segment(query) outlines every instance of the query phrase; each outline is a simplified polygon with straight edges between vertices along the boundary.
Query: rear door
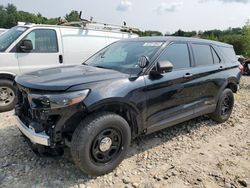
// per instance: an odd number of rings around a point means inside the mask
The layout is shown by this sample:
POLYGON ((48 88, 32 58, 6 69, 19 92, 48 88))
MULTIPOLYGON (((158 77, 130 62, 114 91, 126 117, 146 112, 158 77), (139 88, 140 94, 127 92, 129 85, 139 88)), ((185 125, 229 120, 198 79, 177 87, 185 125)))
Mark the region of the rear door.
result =
POLYGON ((63 61, 61 42, 59 29, 57 28, 35 28, 27 34, 18 44, 16 47, 19 66, 20 67, 20 71, 22 74, 36 70, 54 67, 62 65, 63 61), (31 40, 33 45, 33 50, 29 52, 24 52, 20 50, 19 45, 21 44, 22 40, 26 40, 25 39, 31 40))
POLYGON ((216 51, 211 44, 204 43, 191 43, 192 50, 194 59, 194 64, 192 70, 192 81, 193 85, 192 90, 194 91, 192 94, 192 101, 196 101, 194 108, 196 113, 204 114, 212 112, 215 108, 216 104, 216 98, 221 86, 224 82, 219 78, 221 78, 219 72, 223 68, 223 64, 221 63, 221 59, 216 51))

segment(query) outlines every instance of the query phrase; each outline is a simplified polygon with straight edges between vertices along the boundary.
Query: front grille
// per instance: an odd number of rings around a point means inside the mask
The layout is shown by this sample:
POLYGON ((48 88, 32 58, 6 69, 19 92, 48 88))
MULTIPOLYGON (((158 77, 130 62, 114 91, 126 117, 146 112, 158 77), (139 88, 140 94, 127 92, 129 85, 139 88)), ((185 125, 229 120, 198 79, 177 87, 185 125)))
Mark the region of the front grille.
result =
POLYGON ((18 99, 17 103, 17 107, 19 110, 18 114, 17 114, 22 121, 27 125, 29 125, 32 118, 31 110, 30 105, 28 99, 28 95, 25 91, 19 90, 18 89, 17 95, 17 99, 18 99))
POLYGON ((20 87, 18 91, 17 92, 17 100, 18 98, 16 109, 16 114, 25 125, 30 126, 30 124, 33 128, 38 127, 40 131, 41 129, 41 125, 46 132, 47 133, 49 129, 52 125, 55 125, 60 118, 60 115, 55 114, 51 114, 51 112, 47 105, 42 103, 40 98, 32 99, 32 107, 30 104, 28 97, 27 89, 25 88, 20 87))

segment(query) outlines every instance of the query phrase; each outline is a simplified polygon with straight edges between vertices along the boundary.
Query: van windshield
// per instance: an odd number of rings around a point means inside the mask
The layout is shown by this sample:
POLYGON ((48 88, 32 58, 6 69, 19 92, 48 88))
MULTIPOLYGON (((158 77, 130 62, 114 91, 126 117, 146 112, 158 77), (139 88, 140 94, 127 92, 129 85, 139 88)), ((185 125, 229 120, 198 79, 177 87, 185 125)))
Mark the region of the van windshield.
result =
POLYGON ((18 26, 14 27, 9 30, 1 35, 0 36, 0 52, 3 52, 16 40, 23 32, 27 30, 27 27, 23 27, 18 26))
POLYGON ((83 64, 85 64, 91 66, 107 69, 112 69, 123 73, 130 74, 137 74, 142 70, 138 65, 138 60, 141 56, 145 56, 149 57, 149 59, 153 57, 154 55, 159 49, 163 43, 164 42, 153 42, 133 41, 121 41, 114 43, 106 47, 94 55, 83 64))

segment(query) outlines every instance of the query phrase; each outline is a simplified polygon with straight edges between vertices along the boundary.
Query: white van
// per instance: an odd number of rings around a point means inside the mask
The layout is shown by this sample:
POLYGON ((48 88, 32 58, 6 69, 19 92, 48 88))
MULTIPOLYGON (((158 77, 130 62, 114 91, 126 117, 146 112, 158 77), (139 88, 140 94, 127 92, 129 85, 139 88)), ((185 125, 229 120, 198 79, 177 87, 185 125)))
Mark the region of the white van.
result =
POLYGON ((20 25, 12 28, 1 35, 0 36, 0 111, 7 111, 13 109, 15 102, 15 88, 13 85, 14 76, 32 71, 53 67, 69 65, 80 64, 93 54, 104 47, 116 41, 121 39, 138 37, 138 35, 131 33, 128 27, 121 27, 121 29, 107 27, 107 24, 93 24, 89 23, 81 26, 75 27, 69 24, 66 26, 58 26, 28 24, 20 25))

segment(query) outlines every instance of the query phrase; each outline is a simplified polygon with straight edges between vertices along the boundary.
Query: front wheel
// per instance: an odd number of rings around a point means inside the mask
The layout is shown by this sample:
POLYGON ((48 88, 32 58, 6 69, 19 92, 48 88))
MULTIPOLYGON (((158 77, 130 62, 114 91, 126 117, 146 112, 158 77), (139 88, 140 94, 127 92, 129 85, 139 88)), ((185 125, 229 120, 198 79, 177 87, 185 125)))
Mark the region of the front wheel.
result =
POLYGON ((211 119, 212 119, 219 123, 222 123, 228 120, 232 112, 234 104, 234 97, 233 93, 231 89, 225 89, 222 93, 218 101, 216 109, 212 114, 210 114, 211 119))
POLYGON ((124 158, 126 154, 131 141, 131 133, 130 128, 126 120, 120 116, 113 113, 104 112, 91 115, 82 121, 76 129, 72 137, 71 147, 71 151, 72 157, 76 165, 86 174, 92 175, 96 176, 105 174, 110 172, 116 168, 124 158))
POLYGON ((14 108, 16 101, 16 89, 13 85, 13 82, 9 80, 0 80, 0 112, 3 112, 12 110, 14 108))

